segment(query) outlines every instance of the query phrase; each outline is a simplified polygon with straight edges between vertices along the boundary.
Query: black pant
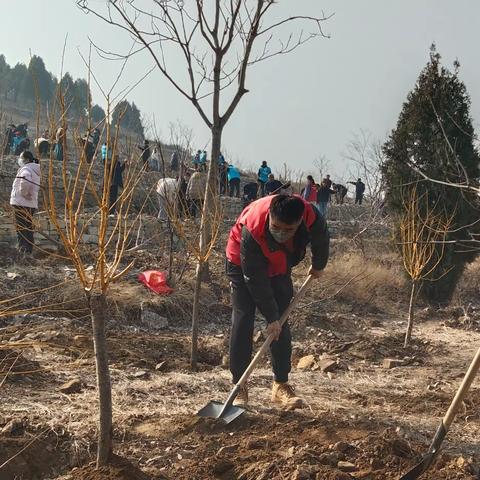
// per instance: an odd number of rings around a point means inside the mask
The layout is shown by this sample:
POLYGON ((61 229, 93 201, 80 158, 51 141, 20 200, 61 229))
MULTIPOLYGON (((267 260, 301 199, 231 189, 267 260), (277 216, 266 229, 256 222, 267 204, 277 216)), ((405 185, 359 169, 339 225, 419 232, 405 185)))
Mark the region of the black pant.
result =
POLYGON ((225 195, 227 192, 227 177, 225 172, 221 172, 220 174, 219 189, 220 195, 225 195))
POLYGON ((265 190, 266 182, 265 182, 258 180, 259 190, 260 190, 259 194, 261 197, 265 196, 265 190))
POLYGON ((118 196, 118 192, 119 186, 115 184, 111 184, 110 186, 109 195, 109 212, 110 214, 114 214, 116 209, 116 204, 118 196))
POLYGON ((355 204, 357 204, 361 205, 363 200, 363 193, 357 193, 356 196, 355 200, 355 204))
MULTIPOLYGON (((241 268, 227 261, 227 275, 230 281, 231 289, 232 313, 232 323, 230 343, 230 368, 233 378, 233 382, 237 383, 251 361, 253 344, 254 324, 256 305, 245 283, 241 268)), ((289 373, 291 369, 291 335, 289 325, 285 323, 278 341, 273 341, 270 347, 274 377, 276 382, 287 382, 289 373)), ((270 278, 271 285, 281 315, 288 306, 293 295, 293 287, 291 278, 289 274, 270 278)))
POLYGON ((190 199, 189 202, 190 209, 190 213, 193 218, 196 218, 197 213, 200 213, 201 216, 202 208, 202 200, 200 199, 190 199))
POLYGON ((234 178, 229 181, 229 195, 230 197, 234 196, 238 198, 240 195, 240 178, 234 178))
POLYGON ((17 206, 13 206, 14 210, 18 243, 18 249, 23 252, 32 253, 34 242, 33 214, 35 209, 27 207, 17 206))

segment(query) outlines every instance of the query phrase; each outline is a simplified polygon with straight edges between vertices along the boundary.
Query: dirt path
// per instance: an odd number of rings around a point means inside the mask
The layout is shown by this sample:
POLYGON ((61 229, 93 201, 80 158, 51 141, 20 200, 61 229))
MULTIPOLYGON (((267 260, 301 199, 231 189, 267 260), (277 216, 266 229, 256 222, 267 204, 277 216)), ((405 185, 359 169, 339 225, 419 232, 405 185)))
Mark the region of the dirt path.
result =
MULTIPOLYGON (((189 479, 336 479, 351 478, 394 479, 424 452, 480 340, 480 334, 444 327, 433 319, 418 326, 412 347, 407 350, 406 366, 386 370, 381 366, 387 352, 402 353, 401 334, 405 325, 378 316, 362 319, 337 314, 295 329, 294 358, 313 353, 316 362, 323 353, 336 362, 330 374, 319 369, 293 370, 291 380, 308 402, 308 408, 294 412, 284 412, 270 406, 271 373, 267 362, 255 372, 250 383, 251 409, 232 425, 226 426, 196 418, 193 413, 210 399, 225 399, 230 387, 228 370, 221 366, 222 355, 226 352, 227 325, 216 327, 218 332, 203 340, 203 371, 193 374, 187 368, 188 339, 182 332, 162 332, 154 334, 129 334, 117 331, 111 337, 116 452, 136 462, 152 478, 189 479)), ((38 347, 34 356, 43 371, 7 381, 0 390, 0 427, 14 420, 22 423, 17 432, 0 435, 0 463, 40 434, 36 441, 0 472, 0 480, 12 478, 14 473, 25 472, 19 478, 51 478, 86 460, 94 451, 95 425, 95 381, 90 345, 82 343, 82 331, 76 323, 55 325, 56 336, 44 347, 38 347), (76 377, 82 380, 81 393, 65 394, 60 392, 61 384, 76 377), (44 450, 49 455, 37 455, 44 450)), ((427 479, 479 478, 480 384, 477 380, 445 444, 442 457, 427 479)), ((44 332, 54 331, 54 324, 41 326, 44 332)))

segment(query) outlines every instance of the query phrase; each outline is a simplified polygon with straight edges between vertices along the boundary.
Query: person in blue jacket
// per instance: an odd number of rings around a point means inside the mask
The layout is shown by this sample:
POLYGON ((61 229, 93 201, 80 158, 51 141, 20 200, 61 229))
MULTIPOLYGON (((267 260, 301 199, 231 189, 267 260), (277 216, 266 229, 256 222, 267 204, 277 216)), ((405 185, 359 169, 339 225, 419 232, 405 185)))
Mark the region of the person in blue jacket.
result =
POLYGON ((207 153, 204 149, 200 154, 199 161, 199 167, 200 171, 206 172, 207 170, 207 153))
POLYGON ((238 169, 232 165, 227 166, 227 177, 229 185, 229 196, 232 197, 234 196, 238 198, 240 197, 240 173, 238 169))
POLYGON ((259 169, 258 174, 258 179, 259 189, 261 193, 260 194, 261 197, 265 196, 265 186, 268 180, 269 175, 271 174, 271 170, 268 166, 266 161, 263 161, 259 169))

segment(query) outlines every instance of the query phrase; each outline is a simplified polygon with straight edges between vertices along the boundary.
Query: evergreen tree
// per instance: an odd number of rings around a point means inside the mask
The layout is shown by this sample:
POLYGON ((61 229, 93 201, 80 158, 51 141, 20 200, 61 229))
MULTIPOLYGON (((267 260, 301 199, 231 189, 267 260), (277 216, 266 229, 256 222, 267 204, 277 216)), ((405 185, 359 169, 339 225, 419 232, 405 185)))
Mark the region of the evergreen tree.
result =
POLYGON ((121 128, 127 130, 144 138, 144 128, 141 119, 141 115, 139 110, 134 103, 130 104, 127 100, 123 100, 116 105, 112 113, 112 126, 114 127, 119 123, 121 128))
POLYGON ((21 89, 24 84, 27 77, 28 73, 27 67, 22 63, 17 63, 14 68, 10 70, 8 81, 8 88, 9 98, 14 100, 16 102, 18 101, 18 97, 21 92, 21 89))
POLYGON ((45 103, 50 100, 54 91, 54 83, 52 75, 46 69, 42 58, 35 55, 31 59, 28 68, 28 72, 23 80, 21 89, 23 98, 24 98, 28 101, 36 102, 37 96, 41 103, 45 103))
POLYGON ((91 94, 88 82, 84 79, 75 79, 74 85, 74 89, 75 105, 76 111, 82 115, 82 116, 87 114, 89 106, 91 103, 91 94))
POLYGON ((65 108, 71 113, 77 110, 76 106, 75 85, 72 77, 67 71, 62 78, 59 83, 59 87, 65 103, 65 108))
POLYGON ((100 123, 104 121, 106 116, 106 114, 102 107, 101 107, 97 104, 96 104, 92 106, 90 114, 91 116, 92 123, 95 125, 100 123))
POLYGON ((0 55, 0 95, 3 95, 5 99, 6 98, 8 93, 9 84, 10 68, 9 64, 7 63, 4 54, 0 55))
MULTIPOLYGON (((415 187, 420 196, 427 191, 430 204, 442 209, 445 218, 454 218, 446 240, 460 242, 467 238, 474 227, 468 227, 478 220, 478 201, 476 195, 465 190, 427 181, 416 171, 421 171, 430 178, 451 183, 464 183, 478 180, 480 156, 474 146, 474 131, 470 114, 470 100, 464 84, 459 78, 459 63, 455 62, 453 73, 444 67, 434 45, 432 45, 429 62, 421 73, 413 90, 409 93, 396 126, 383 148, 386 158, 381 170, 386 190, 386 201, 391 212, 399 217, 403 210, 405 199, 410 198, 410 190, 415 187)), ((459 243, 447 244, 442 261, 433 272, 432 281, 423 284, 423 292, 430 301, 449 302, 466 263, 474 259, 475 253, 461 253, 459 243)))

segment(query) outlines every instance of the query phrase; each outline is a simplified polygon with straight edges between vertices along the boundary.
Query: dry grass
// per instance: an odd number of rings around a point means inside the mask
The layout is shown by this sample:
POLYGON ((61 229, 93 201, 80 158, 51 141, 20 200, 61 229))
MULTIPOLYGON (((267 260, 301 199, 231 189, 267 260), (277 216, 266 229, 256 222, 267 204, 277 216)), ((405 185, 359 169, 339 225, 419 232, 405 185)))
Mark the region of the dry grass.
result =
POLYGON ((454 304, 465 305, 471 302, 477 304, 479 296, 480 274, 480 259, 477 259, 476 261, 466 266, 462 276, 459 281, 454 295, 453 302, 454 304))
POLYGON ((374 305, 380 307, 388 303, 402 299, 407 295, 407 289, 406 280, 398 257, 391 253, 385 253, 375 259, 371 258, 366 258, 359 253, 345 253, 334 256, 325 272, 325 282, 341 282, 345 283, 352 279, 350 284, 342 292, 342 299, 354 303, 374 305))

